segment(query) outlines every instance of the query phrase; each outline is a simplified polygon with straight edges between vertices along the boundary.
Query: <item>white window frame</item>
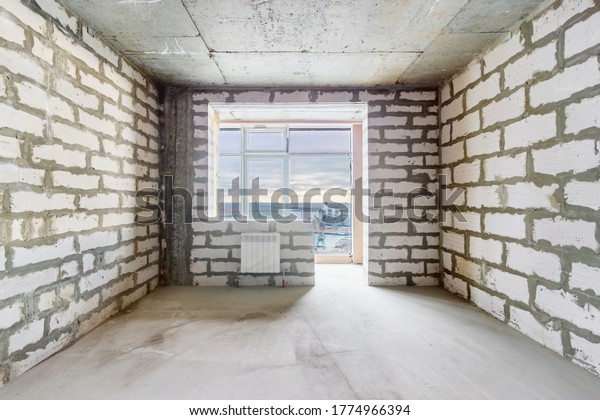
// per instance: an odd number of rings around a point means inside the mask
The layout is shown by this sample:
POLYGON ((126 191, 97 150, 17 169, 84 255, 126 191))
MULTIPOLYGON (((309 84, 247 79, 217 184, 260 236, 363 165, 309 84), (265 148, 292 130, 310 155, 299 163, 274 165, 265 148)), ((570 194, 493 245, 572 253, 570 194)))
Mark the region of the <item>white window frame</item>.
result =
MULTIPOLYGON (((224 156, 240 156, 241 160, 240 175, 240 188, 251 189, 251 181, 247 175, 247 161, 250 159, 283 160, 283 185, 279 188, 289 188, 290 155, 289 150, 290 129, 299 128, 347 129, 352 130, 352 124, 297 123, 281 124, 254 124, 244 123, 240 124, 230 123, 223 123, 220 128, 239 128, 241 137, 240 142, 240 154, 228 153, 221 154, 224 156), (254 151, 249 149, 247 144, 248 134, 253 132, 283 132, 283 147, 279 149, 254 151)), ((350 149, 350 153, 294 153, 293 156, 297 156, 349 155, 349 171, 351 180, 349 188, 352 188, 352 170, 353 142, 351 137, 350 149)), ((251 218, 249 197, 242 196, 240 202, 240 209, 244 210, 247 217, 251 218)))

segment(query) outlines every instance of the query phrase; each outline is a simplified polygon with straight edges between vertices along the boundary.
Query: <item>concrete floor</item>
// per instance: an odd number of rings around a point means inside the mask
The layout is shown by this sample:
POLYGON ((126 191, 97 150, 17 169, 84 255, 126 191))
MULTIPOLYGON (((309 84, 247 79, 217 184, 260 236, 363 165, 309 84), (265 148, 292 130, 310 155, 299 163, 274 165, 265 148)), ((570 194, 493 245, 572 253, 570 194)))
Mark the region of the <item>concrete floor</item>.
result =
POLYGON ((0 389, 0 399, 434 399, 600 399, 600 379, 590 374, 466 303, 439 288, 376 288, 366 286, 361 279, 361 267, 319 265, 317 275, 317 286, 313 288, 165 288, 151 294, 130 310, 110 320, 64 351, 44 362, 0 389))

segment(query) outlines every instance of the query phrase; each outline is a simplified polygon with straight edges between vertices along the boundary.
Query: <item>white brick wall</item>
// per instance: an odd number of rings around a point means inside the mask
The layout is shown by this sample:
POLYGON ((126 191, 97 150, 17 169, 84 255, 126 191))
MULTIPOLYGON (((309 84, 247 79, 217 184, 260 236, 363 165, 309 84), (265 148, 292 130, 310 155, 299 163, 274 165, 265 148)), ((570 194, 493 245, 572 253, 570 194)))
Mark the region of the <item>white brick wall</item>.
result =
POLYGON ((582 263, 573 263, 569 279, 569 287, 583 291, 592 291, 596 296, 600 296, 600 282, 597 280, 600 279, 600 268, 596 267, 592 267, 582 263))
POLYGON ((505 301, 498 297, 492 295, 480 289, 476 288, 471 288, 471 300, 475 305, 497 318, 503 320, 505 319, 504 309, 505 301))
POLYGON ((9 337, 8 348, 8 353, 10 354, 23 349, 27 346, 35 343, 43 337, 44 331, 44 320, 39 320, 32 323, 28 324, 9 337))
POLYGON ((461 141, 449 146, 443 146, 441 149, 441 160, 443 164, 453 163, 463 159, 465 155, 464 146, 464 142, 461 141))
POLYGON ((573 350, 573 354, 574 362, 590 370, 600 376, 600 344, 591 342, 572 333, 570 335, 571 346, 573 350))
POLYGON ((98 190, 99 181, 100 177, 95 175, 85 175, 73 174, 69 172, 63 171, 52 171, 53 186, 64 187, 72 189, 94 190, 98 190))
POLYGON ((4 136, 0 135, 0 157, 8 159, 16 159, 21 157, 20 144, 22 143, 18 139, 4 136))
POLYGON ((74 123, 74 114, 70 105, 65 101, 28 82, 15 83, 15 85, 21 103, 28 106, 42 111, 47 110, 49 114, 69 120, 74 123))
POLYGON ((444 274, 443 281, 444 287, 451 292, 460 296, 466 299, 468 296, 468 287, 466 282, 458 278, 454 277, 444 274))
POLYGON ((481 162, 477 160, 469 163, 465 163, 455 166, 453 176, 454 183, 462 184, 469 183, 477 182, 480 178, 481 166, 481 162))
POLYGON ((463 98, 465 98, 461 95, 453 99, 453 101, 442 107, 441 111, 440 118, 443 123, 445 123, 449 120, 455 118, 464 113, 463 98))
MULTIPOLYGON (((598 279, 600 275, 599 239, 600 213, 600 147, 597 140, 600 123, 600 65, 597 58, 600 45, 600 10, 595 0, 558 0, 548 4, 526 23, 513 31, 501 42, 450 80, 440 89, 443 100, 441 124, 441 173, 448 176, 447 194, 462 186, 466 191, 466 202, 455 203, 469 221, 461 223, 454 217, 442 224, 443 284, 450 291, 471 299, 476 305, 541 343, 599 375, 600 343, 599 325, 600 313, 598 279), (473 115, 482 115, 482 125, 464 123, 473 115), (466 250, 456 246, 456 236, 465 241, 466 250), (483 76, 476 76, 480 60, 483 64, 483 76)), ((442 214, 457 213, 448 203, 442 202, 442 214)))
POLYGON ((507 237, 517 239, 524 239, 526 232, 525 216, 517 214, 495 213, 486 213, 484 217, 484 232, 504 237, 507 237))
POLYGON ((88 49, 79 41, 72 40, 73 38, 62 33, 60 29, 56 26, 53 27, 52 41, 62 50, 67 51, 77 59, 84 65, 98 72, 100 65, 100 58, 88 49))
POLYGON ((471 157, 483 155, 492 154, 500 151, 500 130, 482 133, 466 140, 466 156, 471 157))
POLYGON ((117 131, 115 124, 111 121, 101 118, 81 110, 79 114, 79 120, 81 124, 101 134, 104 134, 111 137, 116 137, 117 131))
POLYGON ((6 184, 15 183, 19 183, 19 168, 17 165, 9 163, 3 163, 5 164, 0 163, 0 183, 6 184))
POLYGON ((600 210, 600 183, 596 182, 589 182, 571 181, 565 185, 565 189, 564 192, 567 205, 572 206, 579 206, 586 207, 592 210, 600 210))
POLYGON ((54 138, 59 140, 65 143, 83 147, 84 148, 92 150, 99 150, 99 142, 97 137, 86 129, 82 129, 58 122, 54 122, 51 126, 54 138))
POLYGON ((598 149, 598 140, 588 140, 574 141, 566 143, 562 143, 551 148, 532 151, 534 170, 539 173, 555 175, 567 172, 575 174, 597 168, 600 164, 600 153, 598 149))
POLYGON ((58 280, 59 269, 55 268, 50 268, 42 270, 37 270, 33 272, 21 275, 16 275, 4 278, 3 281, 3 286, 0 290, 0 300, 6 300, 23 294, 32 292, 39 287, 54 283, 58 280))
POLYGON ((511 89, 520 86, 529 81, 539 73, 548 72, 554 69, 557 64, 556 56, 557 52, 556 42, 553 42, 543 47, 535 49, 516 61, 506 66, 504 70, 505 82, 505 89, 511 89))
POLYGON ((508 273, 497 269, 491 269, 484 275, 484 282, 487 287, 500 293, 507 296, 508 299, 527 304, 529 301, 529 291, 527 278, 508 273))
POLYGON ((513 119, 522 115, 525 109, 525 93, 524 89, 519 89, 511 95, 505 98, 497 100, 484 107, 482 110, 484 127, 488 127, 493 125, 496 123, 513 119))
POLYGON ((481 214, 476 212, 469 212, 464 211, 460 213, 464 220, 465 221, 457 219, 454 222, 454 226, 457 229, 470 231, 475 232, 481 232, 481 214))
POLYGON ((518 330, 549 348, 557 352, 562 353, 563 349, 561 335, 560 331, 554 329, 553 323, 551 322, 544 324, 540 322, 529 312, 515 307, 511 307, 509 324, 518 330))
POLYGON ((452 81, 453 89, 455 94, 463 90, 467 86, 473 82, 477 81, 481 76, 481 65, 476 61, 471 64, 461 73, 455 77, 452 81))
POLYGON ((559 282, 561 277, 561 266, 560 259, 557 255, 542 251, 537 250, 512 243, 507 243, 507 266, 512 269, 527 275, 536 275, 553 282, 559 282))
POLYGON ((0 329, 7 329, 11 327, 22 319, 23 315, 23 305, 19 302, 18 302, 8 306, 0 309, 0 329))
POLYGON ((573 246, 577 248, 586 247, 594 250, 598 250, 598 243, 595 238, 596 234, 596 223, 579 220, 568 220, 559 216, 551 219, 543 219, 535 220, 533 226, 533 240, 538 241, 543 240, 548 241, 553 245, 562 247, 573 246))
POLYGON ((552 33, 554 36, 557 29, 563 25, 571 18, 577 14, 582 12, 594 6, 594 0, 572 0, 563 2, 555 7, 550 7, 539 17, 533 20, 533 41, 536 41, 552 33))
POLYGON ((0 47, 0 65, 4 66, 12 73, 24 76, 36 81, 38 81, 43 84, 44 82, 44 69, 30 57, 20 52, 0 47))
POLYGON ((484 239, 471 236, 469 244, 469 256, 473 258, 479 259, 495 263, 500 264, 502 260, 503 246, 501 241, 490 239, 484 239))
POLYGON ((57 210, 74 210, 75 208, 74 204, 75 196, 70 194, 57 193, 50 195, 27 191, 17 191, 10 194, 11 201, 10 206, 12 213, 31 212, 37 212, 57 210))
POLYGON ((90 210, 96 210, 116 208, 119 207, 119 203, 120 199, 119 195, 115 193, 107 193, 105 194, 98 194, 90 196, 80 196, 80 202, 79 207, 83 209, 90 210))
POLYGON ((13 254, 12 262, 14 267, 17 267, 40 262, 64 258, 75 253, 74 245, 74 241, 72 237, 59 240, 52 244, 48 245, 43 245, 30 248, 12 247, 13 254))
POLYGON ((84 91, 76 85, 65 79, 58 79, 55 83, 56 92, 77 105, 81 107, 96 110, 98 109, 100 101, 97 97, 84 91))
POLYGON ((552 185, 539 187, 532 183, 522 182, 512 185, 506 185, 505 192, 507 197, 506 202, 506 207, 517 209, 546 209, 552 211, 557 209, 558 205, 554 197, 559 186, 555 184, 552 185))
POLYGON ((457 252, 464 255, 465 245, 465 239, 463 235, 455 233, 449 232, 444 232, 443 237, 442 243, 444 248, 457 252))
POLYGON ((495 186, 479 186, 475 187, 470 187, 466 189, 467 199, 467 206, 476 208, 487 207, 492 207, 492 208, 500 206, 500 198, 498 195, 498 188, 495 186))
POLYGON ((574 294, 560 290, 551 290, 543 286, 537 286, 535 302, 536 306, 551 316, 565 320, 581 328, 588 330, 596 335, 600 335, 600 323, 597 322, 600 317, 600 310, 588 303, 580 304, 578 299, 574 294))
POLYGON ((505 65, 509 60, 523 49, 524 41, 520 36, 514 36, 509 36, 509 37, 483 56, 484 68, 484 72, 487 73, 494 70, 500 66, 505 65))
POLYGON ((4 271, 6 266, 6 260, 5 249, 4 247, 0 247, 0 271, 4 271))
POLYGON ((158 272, 158 228, 135 228, 132 207, 136 185, 158 185, 157 89, 100 39, 88 35, 86 26, 54 0, 42 0, 28 3, 12 0, 0 3, 0 64, 5 70, 0 79, 0 179, 0 217, 3 235, 0 250, 0 321, 4 344, 0 344, 0 364, 13 375, 19 374, 60 349, 103 319, 156 287, 158 272), (105 257, 117 249, 131 257, 136 251, 133 243, 136 235, 143 243, 141 260, 146 264, 130 266, 146 273, 137 278, 135 295, 125 290, 100 301, 100 291, 123 279, 117 263, 105 257), (86 288, 81 279, 84 271, 88 277, 100 272, 106 274, 93 277, 98 293, 81 297, 86 288), (122 96, 129 97, 135 91, 144 103, 132 102, 135 112, 114 105, 122 96), (142 141, 132 145, 124 133, 137 132, 138 127, 146 132, 142 141), (28 7, 36 4, 57 20, 47 21, 28 7), (121 171, 125 164, 137 171, 126 175, 121 171), (138 155, 149 156, 146 161, 137 160, 138 155), (43 335, 55 330, 50 339, 43 335), (109 194, 108 187, 119 189, 109 194), (76 36, 82 27, 81 39, 76 36), (118 218, 118 227, 111 225, 118 218))
POLYGON ((556 114, 553 112, 548 114, 538 115, 532 115, 514 123, 506 127, 504 132, 505 146, 505 150, 509 150, 515 148, 528 147, 538 142, 556 137, 557 130, 556 125, 556 114))
POLYGON ((596 58, 592 57, 585 62, 568 67, 550 79, 533 85, 530 91, 530 104, 535 107, 545 104, 557 102, 568 98, 572 95, 585 89, 600 84, 600 71, 599 64, 596 58))
POLYGON ((25 43, 25 32, 23 28, 7 17, 3 16, 0 16, 0 37, 7 41, 15 43, 21 46, 25 43))
POLYGON ((94 310, 99 306, 100 294, 94 294, 91 298, 85 299, 81 299, 75 302, 72 302, 64 311, 55 313, 50 319, 50 331, 61 329, 77 321, 77 318, 94 310))
POLYGON ((60 145, 57 144, 53 145, 41 145, 33 148, 32 159, 34 163, 49 162, 62 166, 70 168, 82 168, 86 167, 86 154, 83 152, 67 149, 60 145))
POLYGON ((466 108, 468 111, 482 102, 493 98, 500 94, 500 76, 498 73, 494 73, 470 89, 466 93, 466 108))
POLYGON ((509 178, 518 177, 524 177, 526 174, 526 161, 527 157, 525 152, 514 156, 505 156, 489 158, 484 161, 485 181, 501 181, 509 178))
POLYGON ((82 235, 79 236, 78 240, 81 251, 85 251, 114 245, 118 243, 118 233, 115 231, 110 231, 106 232, 97 232, 92 234, 82 235))
POLYGON ((480 124, 480 118, 478 112, 472 112, 463 116, 452 123, 452 138, 455 139, 459 138, 479 130, 481 125, 480 124))
POLYGON ((580 102, 571 104, 566 107, 566 127, 565 132, 570 133, 577 134, 583 130, 600 125, 600 96, 597 95, 591 98, 584 99, 580 102))
POLYGON ((73 232, 79 232, 94 229, 99 226, 99 215, 92 215, 84 213, 71 213, 64 216, 59 215, 53 216, 48 219, 49 229, 54 233, 58 235, 73 232))
POLYGON ((0 125, 3 127, 9 128, 38 136, 42 136, 45 125, 43 121, 38 117, 23 111, 17 110, 0 102, 0 125))
POLYGON ((476 283, 480 283, 482 274, 481 264, 468 260, 459 256, 456 256, 456 265, 455 270, 457 274, 459 274, 476 283))
POLYGON ((596 13, 589 18, 574 25, 565 31, 565 57, 568 58, 589 48, 592 48, 600 44, 600 33, 597 28, 600 27, 600 14, 596 13))

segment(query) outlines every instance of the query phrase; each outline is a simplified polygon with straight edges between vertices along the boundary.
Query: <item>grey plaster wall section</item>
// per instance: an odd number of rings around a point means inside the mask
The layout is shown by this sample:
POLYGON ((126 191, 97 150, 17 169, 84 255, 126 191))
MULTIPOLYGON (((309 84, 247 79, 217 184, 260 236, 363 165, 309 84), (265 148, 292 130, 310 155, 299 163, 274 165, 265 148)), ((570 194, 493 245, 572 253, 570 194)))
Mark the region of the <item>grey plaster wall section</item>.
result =
MULTIPOLYGON (((439 163, 438 146, 437 91, 418 89, 376 89, 372 90, 352 89, 339 90, 331 89, 291 90, 268 89, 206 90, 189 89, 188 94, 191 98, 192 126, 185 124, 190 133, 180 132, 176 141, 187 141, 192 136, 193 185, 196 190, 206 189, 209 181, 207 105, 212 102, 271 103, 311 103, 360 102, 368 104, 367 158, 368 182, 365 186, 371 189, 368 214, 372 219, 366 237, 369 261, 365 263, 370 285, 439 285, 439 227, 437 223, 437 168, 439 163), (376 203, 373 194, 379 190, 389 190, 390 195, 376 203), (416 214, 405 212, 410 200, 416 214), (431 197, 421 196, 422 188, 431 191, 431 197), (423 213, 427 213, 431 220, 422 221, 423 213), (401 215, 399 207, 405 210, 401 215)), ((171 267, 189 267, 195 284, 227 285, 233 282, 239 263, 236 249, 226 250, 227 246, 235 247, 239 245, 239 230, 233 225, 224 224, 222 232, 208 224, 200 222, 191 225, 192 231, 177 230, 178 234, 166 237, 166 250, 176 247, 180 252, 170 252, 171 267)), ((168 160, 176 159, 188 165, 190 155, 172 153, 173 146, 168 146, 163 158, 168 160)), ((293 227, 304 247, 309 246, 305 228, 293 227)), ((312 257, 308 249, 297 249, 302 260, 310 261, 312 257)), ((166 127, 173 124, 174 114, 167 112, 166 127)), ((181 164, 176 162, 166 165, 176 171, 181 164)), ((199 200, 197 210, 206 208, 203 200, 199 200)), ((287 229, 278 225, 269 227, 276 230, 287 229)), ((167 95, 168 101, 172 102, 176 95, 167 95)), ((306 267, 305 275, 310 276, 311 267, 306 267)), ((292 246, 296 246, 296 239, 291 239, 292 246)), ((174 105, 165 104, 167 110, 174 105)), ((180 281, 171 277, 170 282, 180 281)), ((301 275, 304 270, 299 270, 296 274, 301 275)))
POLYGON ((156 86, 101 40, 82 30, 84 26, 78 19, 53 2, 39 2, 53 7, 42 9, 33 2, 8 1, 0 4, 3 36, 0 45, 0 384, 20 374, 60 350, 110 317, 155 289, 159 275, 159 227, 137 225, 136 189, 158 187, 158 102, 156 86))
POLYGON ((173 194, 168 194, 172 199, 164 202, 163 222, 168 213, 172 215, 172 220, 162 224, 164 242, 163 246, 165 259, 164 273, 166 277, 166 283, 173 285, 189 285, 193 284, 189 269, 190 255, 189 251, 192 243, 192 225, 186 222, 185 198, 180 195, 186 191, 190 193, 190 199, 194 191, 193 180, 193 165, 194 145, 192 139, 192 116, 190 95, 186 89, 167 89, 165 99, 165 120, 163 130, 163 136, 165 142, 161 151, 161 160, 163 167, 163 180, 162 191, 166 194, 166 188, 173 188, 173 194), (165 185, 165 180, 169 180, 170 185, 165 185))
POLYGON ((489 313, 595 373, 600 374, 600 224, 600 155, 599 151, 600 67, 598 60, 600 39, 596 36, 600 22, 600 5, 592 0, 554 2, 512 33, 441 87, 441 170, 449 182, 442 187, 450 192, 463 187, 467 195, 458 206, 466 220, 455 219, 449 206, 442 207, 448 216, 442 235, 443 284, 446 288, 470 300, 489 313))

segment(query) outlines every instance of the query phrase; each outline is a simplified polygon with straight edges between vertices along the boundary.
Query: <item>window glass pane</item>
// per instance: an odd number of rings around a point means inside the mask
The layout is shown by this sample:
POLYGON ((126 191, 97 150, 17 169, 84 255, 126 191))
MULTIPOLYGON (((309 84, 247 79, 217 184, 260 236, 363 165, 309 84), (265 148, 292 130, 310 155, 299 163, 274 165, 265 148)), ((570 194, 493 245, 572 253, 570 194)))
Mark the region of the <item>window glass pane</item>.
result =
POLYGON ((227 190, 231 188, 233 179, 240 177, 241 171, 241 156, 225 156, 221 155, 219 158, 219 179, 218 188, 221 189, 227 190))
POLYGON ((323 190, 334 188, 341 188, 349 190, 351 187, 351 178, 350 155, 329 155, 325 156, 305 155, 290 155, 290 168, 289 187, 301 195, 307 190, 313 188, 319 188, 323 190))
POLYGON ((279 189, 284 187, 284 174, 285 166, 283 157, 279 158, 246 158, 246 171, 247 177, 246 182, 247 188, 252 188, 252 181, 258 177, 260 189, 267 189, 266 194, 262 194, 257 197, 248 197, 249 208, 247 215, 252 218, 270 218, 272 215, 272 196, 275 190, 279 189))
POLYGON ((223 202, 218 203, 220 210, 226 219, 230 219, 232 216, 232 211, 234 208, 238 209, 236 213, 239 213, 239 203, 233 203, 232 198, 227 192, 232 188, 232 183, 235 178, 240 178, 241 174, 241 155, 227 156, 221 155, 219 158, 219 177, 218 188, 223 191, 223 202))
POLYGON ((290 129, 289 150, 290 153, 351 153, 351 129, 290 129))
POLYGON ((352 242, 351 231, 352 216, 351 197, 351 171, 349 155, 331 155, 325 156, 303 155, 290 155, 290 169, 289 181, 290 187, 298 194, 300 203, 294 214, 306 220, 312 220, 314 231, 314 241, 315 253, 319 255, 350 255, 352 242), (320 194, 316 195, 311 192, 312 197, 305 196, 306 191, 312 188, 320 189, 320 194), (327 191, 334 188, 341 189, 345 192, 337 191, 326 201, 327 191))
POLYGON ((220 130, 220 134, 219 145, 221 154, 237 154, 241 153, 241 129, 234 129, 226 128, 220 130))
MULTIPOLYGON (((261 189, 265 188, 271 191, 284 187, 284 167, 283 158, 267 159, 269 158, 247 158, 247 185, 249 189, 252 185, 252 181, 256 178, 259 177, 259 184, 261 189)), ((266 197, 261 197, 262 202, 266 197)))
POLYGON ((257 151, 281 151, 285 150, 285 140, 283 131, 249 131, 247 134, 247 146, 248 150, 257 151))

